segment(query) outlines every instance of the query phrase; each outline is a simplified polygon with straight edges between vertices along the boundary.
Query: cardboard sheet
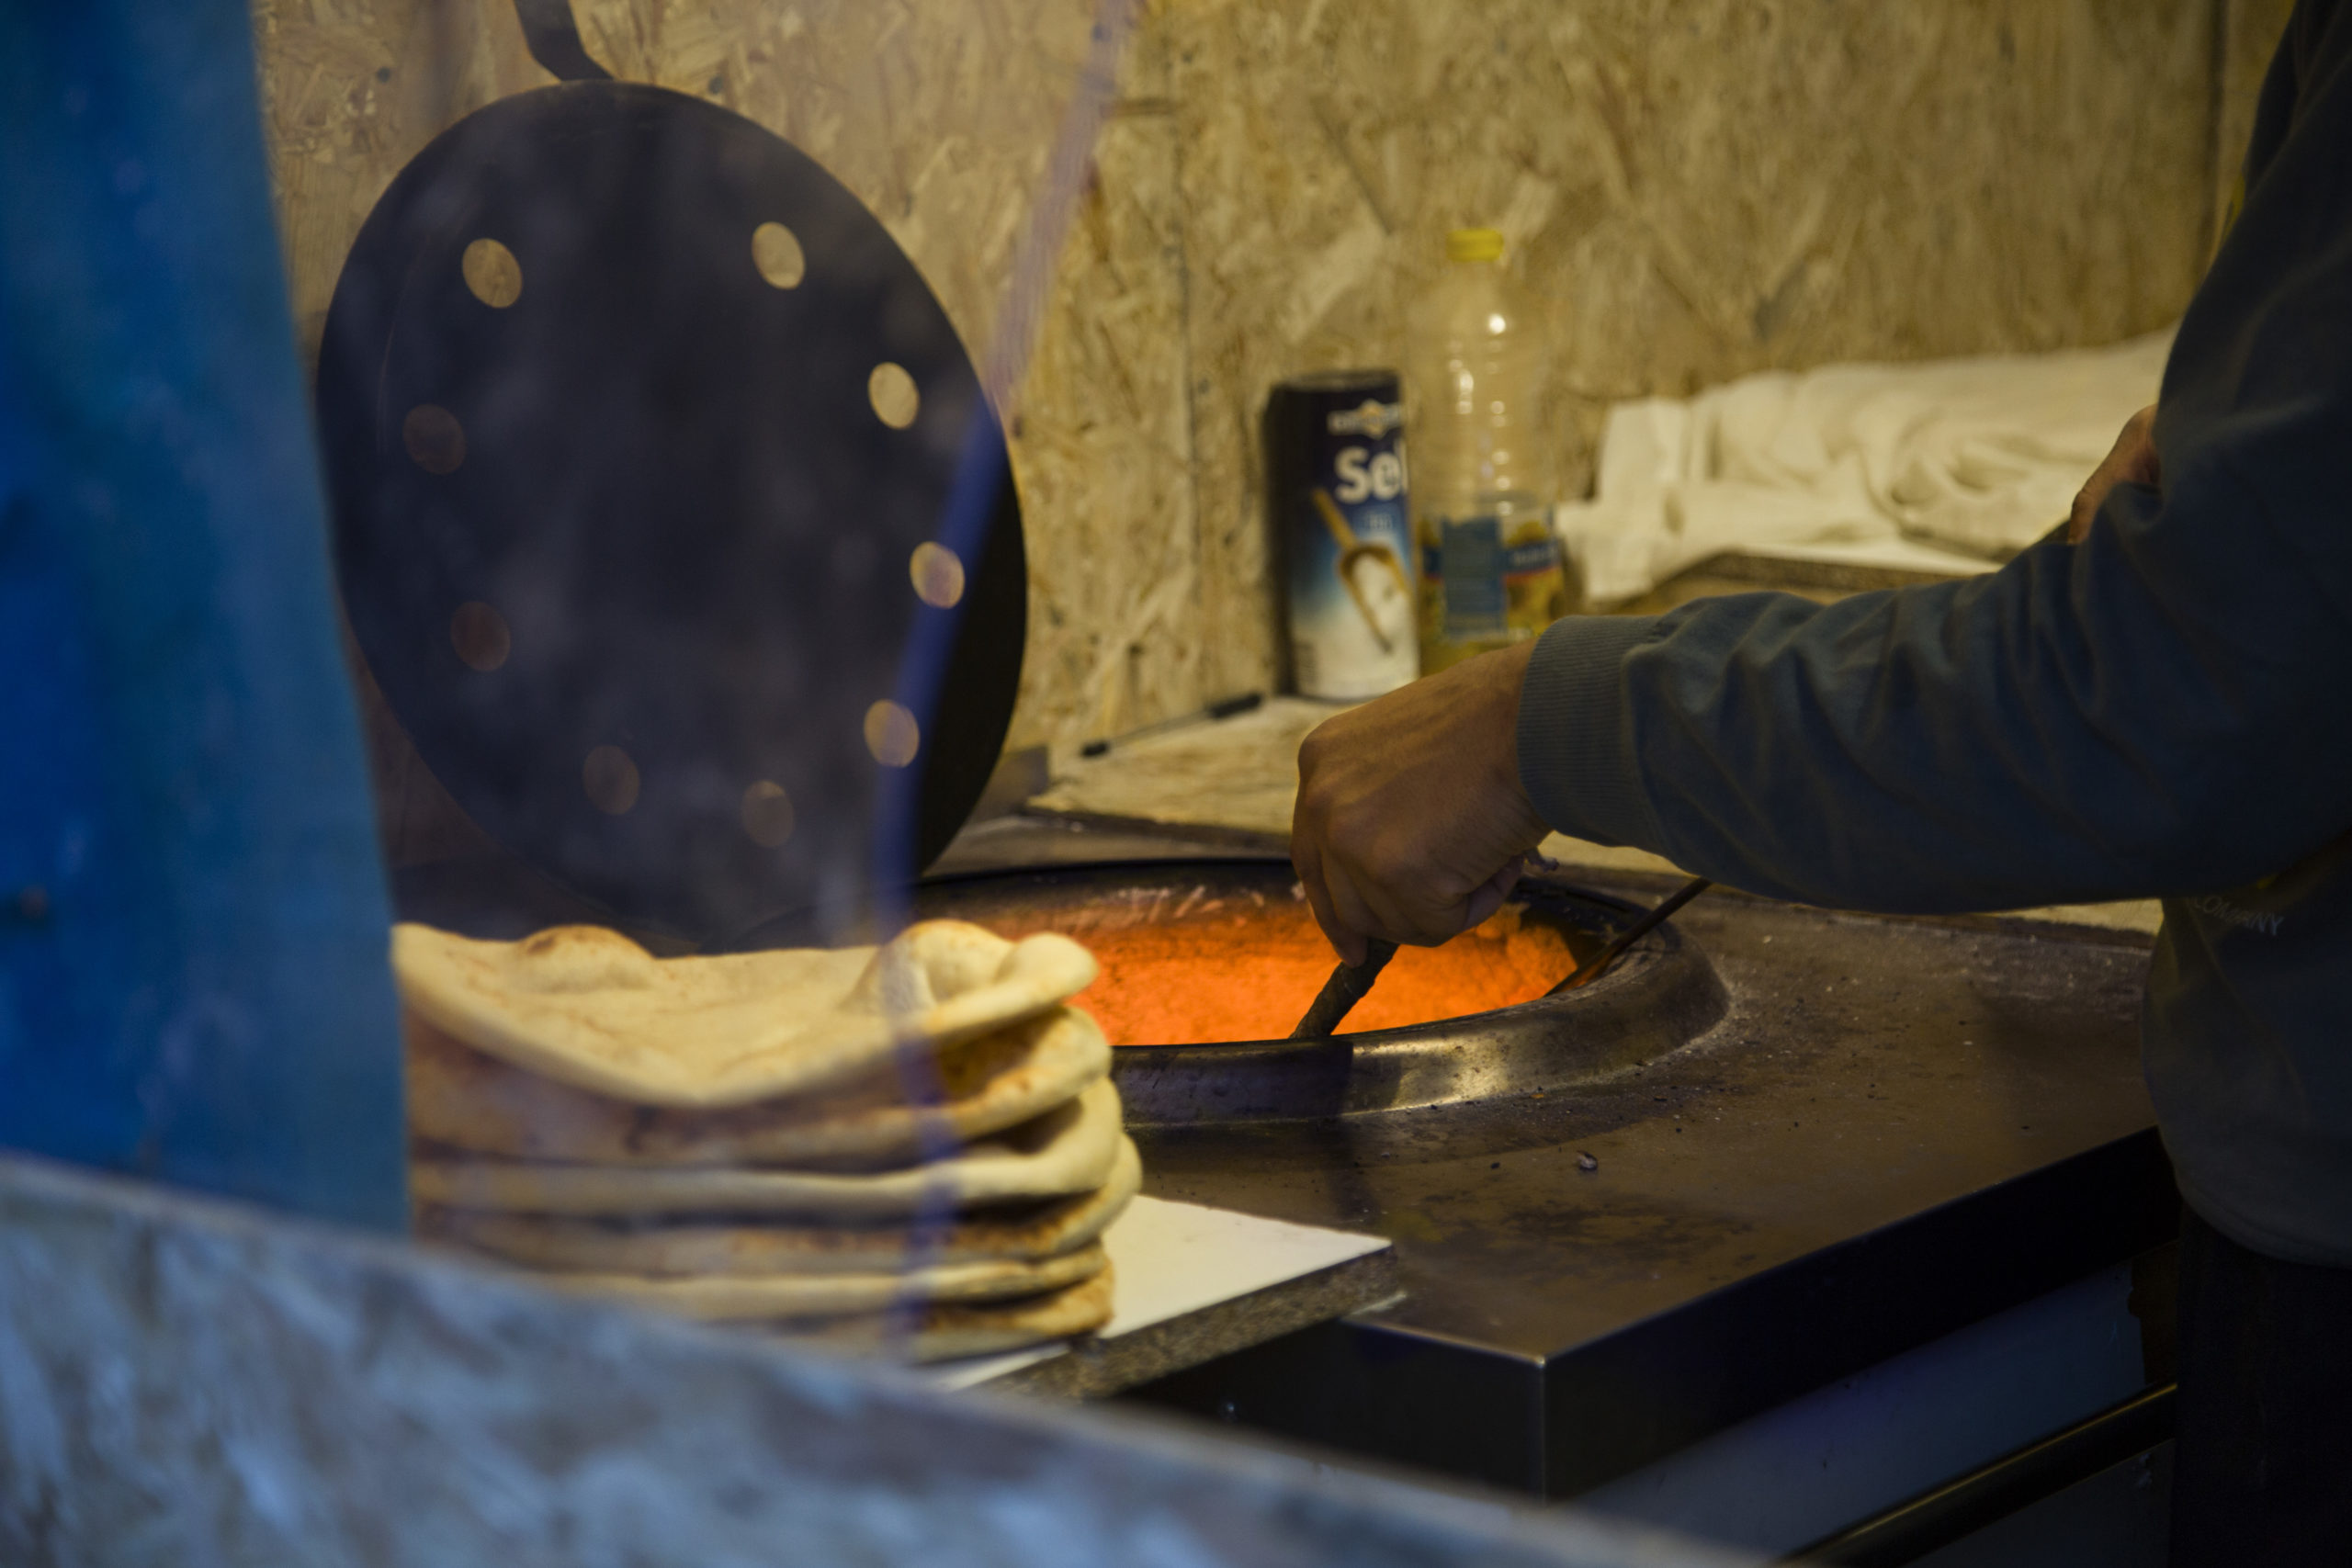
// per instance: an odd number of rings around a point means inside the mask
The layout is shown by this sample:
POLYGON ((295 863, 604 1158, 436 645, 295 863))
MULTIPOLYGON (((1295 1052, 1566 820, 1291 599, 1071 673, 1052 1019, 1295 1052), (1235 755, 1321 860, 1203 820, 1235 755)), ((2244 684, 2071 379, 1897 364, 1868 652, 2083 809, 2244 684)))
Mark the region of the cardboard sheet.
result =
MULTIPOLYGON (((1114 1270, 1114 1316, 1098 1337, 1111 1339, 1384 1250, 1391 1245, 1384 1238, 1283 1222, 1204 1206, 1138 1196, 1102 1237, 1114 1270)), ((931 1367, 926 1374, 944 1387, 970 1387, 1067 1352, 1061 1344, 931 1367)))

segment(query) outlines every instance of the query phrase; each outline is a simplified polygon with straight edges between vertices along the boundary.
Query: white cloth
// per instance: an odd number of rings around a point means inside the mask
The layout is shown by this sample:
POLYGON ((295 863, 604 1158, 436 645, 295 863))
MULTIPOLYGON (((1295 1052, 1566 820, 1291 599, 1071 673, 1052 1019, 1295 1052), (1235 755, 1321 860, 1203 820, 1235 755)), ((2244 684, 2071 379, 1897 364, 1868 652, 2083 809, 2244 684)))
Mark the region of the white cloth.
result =
POLYGON ((2030 544, 2067 514, 2073 497, 2132 413, 2154 400, 2173 332, 2169 329, 2110 346, 2036 355, 1995 355, 1905 365, 1839 365, 1802 373, 1761 372, 1686 399, 1654 398, 1615 404, 1606 421, 1594 501, 1556 507, 1554 519, 1564 547, 1584 572, 1587 598, 1602 604, 1635 596, 1683 568, 1725 549, 1918 540, 1991 561, 2030 544))

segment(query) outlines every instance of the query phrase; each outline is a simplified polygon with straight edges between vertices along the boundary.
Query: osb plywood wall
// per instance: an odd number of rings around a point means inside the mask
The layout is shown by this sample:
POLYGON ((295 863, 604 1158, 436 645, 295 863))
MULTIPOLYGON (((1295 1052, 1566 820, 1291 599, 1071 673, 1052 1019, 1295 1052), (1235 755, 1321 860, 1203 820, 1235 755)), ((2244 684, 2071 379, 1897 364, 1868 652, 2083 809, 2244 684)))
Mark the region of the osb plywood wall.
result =
MULTIPOLYGON (((1553 381, 1545 414, 1567 488, 1589 475, 1591 436, 1610 399, 1690 389, 1763 367, 2099 343, 2159 326, 2179 311, 2211 245, 2223 121, 2273 0, 1149 0, 1060 261, 1013 431, 1033 567, 1033 626, 1014 741, 1076 742, 1269 683, 1277 669, 1254 431, 1267 386, 1298 370, 1397 361, 1404 309, 1434 277, 1448 227, 1494 224, 1545 308, 1553 381)), ((774 129, 821 160, 881 217, 930 278, 975 351, 988 341, 1054 130, 1084 58, 1092 0, 581 0, 583 37, 615 73, 714 98, 774 129)), ((256 0, 262 70, 298 311, 312 342, 343 256, 375 196, 433 133, 490 98, 542 83, 504 0, 256 0)))

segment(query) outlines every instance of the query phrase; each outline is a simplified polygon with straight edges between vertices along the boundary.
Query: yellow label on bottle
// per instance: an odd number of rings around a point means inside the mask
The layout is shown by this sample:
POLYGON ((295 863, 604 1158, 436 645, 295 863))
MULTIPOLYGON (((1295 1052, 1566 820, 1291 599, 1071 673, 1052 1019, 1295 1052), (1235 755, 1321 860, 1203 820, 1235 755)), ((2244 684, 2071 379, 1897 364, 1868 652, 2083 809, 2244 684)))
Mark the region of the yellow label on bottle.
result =
POLYGON ((1420 622, 1423 673, 1430 673, 1476 654, 1506 647, 1536 635, 1573 607, 1555 539, 1542 514, 1521 516, 1508 522, 1490 514, 1465 518, 1423 517, 1419 530, 1423 555, 1420 622))

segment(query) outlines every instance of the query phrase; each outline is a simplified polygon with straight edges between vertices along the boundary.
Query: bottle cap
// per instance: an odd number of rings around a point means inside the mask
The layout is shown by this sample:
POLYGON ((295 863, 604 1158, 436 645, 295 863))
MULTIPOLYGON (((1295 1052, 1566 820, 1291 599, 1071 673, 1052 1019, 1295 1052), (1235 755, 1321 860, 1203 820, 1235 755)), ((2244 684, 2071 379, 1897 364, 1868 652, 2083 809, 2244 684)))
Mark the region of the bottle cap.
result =
POLYGON ((1504 237, 1500 231, 1490 228, 1468 228, 1451 231, 1447 236, 1446 248, 1449 262, 1487 262, 1499 259, 1504 250, 1504 237))

